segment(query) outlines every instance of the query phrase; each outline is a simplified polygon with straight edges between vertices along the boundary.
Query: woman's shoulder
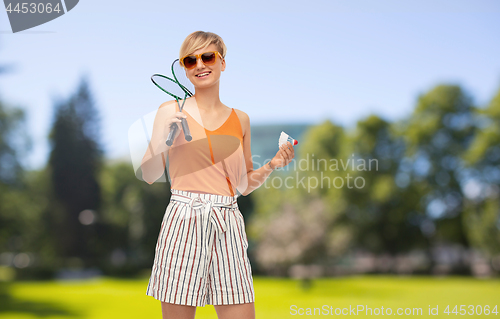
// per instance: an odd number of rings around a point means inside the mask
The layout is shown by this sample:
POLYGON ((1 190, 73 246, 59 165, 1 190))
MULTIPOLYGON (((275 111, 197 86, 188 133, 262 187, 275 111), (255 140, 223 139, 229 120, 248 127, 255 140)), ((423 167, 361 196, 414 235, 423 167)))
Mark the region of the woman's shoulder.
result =
POLYGON ((250 131, 250 120, 248 114, 243 111, 239 110, 240 109, 233 108, 239 119, 242 127, 243 135, 250 131))
POLYGON ((171 101, 167 101, 161 104, 158 109, 158 113, 156 114, 161 114, 166 116, 170 116, 177 112, 178 110, 176 106, 177 104, 175 100, 171 101))
POLYGON ((161 104, 159 108, 162 108, 175 109, 177 102, 176 104, 176 100, 170 100, 168 101, 167 101, 161 104))
POLYGON ((155 121, 160 121, 171 116, 175 113, 177 112, 175 100, 173 101, 167 101, 161 104, 158 108, 156 112, 155 119, 155 121))
POLYGON ((243 122, 248 122, 249 124, 249 116, 244 111, 234 108, 233 108, 236 113, 238 117, 242 123, 243 125, 243 122))

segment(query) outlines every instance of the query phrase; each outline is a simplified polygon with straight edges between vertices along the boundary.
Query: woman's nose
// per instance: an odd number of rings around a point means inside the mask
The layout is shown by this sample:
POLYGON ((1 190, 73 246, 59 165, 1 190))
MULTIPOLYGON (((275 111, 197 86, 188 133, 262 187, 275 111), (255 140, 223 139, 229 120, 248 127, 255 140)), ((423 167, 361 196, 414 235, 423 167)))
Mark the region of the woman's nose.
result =
POLYGON ((197 67, 199 68, 203 68, 205 66, 201 58, 202 57, 198 58, 196 62, 197 62, 197 67))

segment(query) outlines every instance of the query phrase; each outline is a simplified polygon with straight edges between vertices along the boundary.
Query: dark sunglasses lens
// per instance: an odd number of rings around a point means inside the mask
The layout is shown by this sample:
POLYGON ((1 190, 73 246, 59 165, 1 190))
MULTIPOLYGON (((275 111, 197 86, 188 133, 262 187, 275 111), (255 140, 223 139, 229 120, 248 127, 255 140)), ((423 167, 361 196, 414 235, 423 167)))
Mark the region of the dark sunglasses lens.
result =
POLYGON ((188 56, 183 59, 183 63, 186 68, 188 69, 193 68, 196 64, 196 57, 194 56, 188 56))
POLYGON ((216 63, 215 62, 216 58, 216 54, 213 52, 208 52, 201 55, 202 59, 202 60, 204 64, 208 64, 208 65, 216 63))

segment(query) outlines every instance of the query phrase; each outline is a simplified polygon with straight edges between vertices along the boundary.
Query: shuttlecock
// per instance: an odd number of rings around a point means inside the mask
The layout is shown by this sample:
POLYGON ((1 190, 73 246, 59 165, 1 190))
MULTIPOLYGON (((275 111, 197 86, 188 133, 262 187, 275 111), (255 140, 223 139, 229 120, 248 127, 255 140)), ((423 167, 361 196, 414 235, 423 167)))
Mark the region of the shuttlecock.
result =
POLYGON ((287 134, 283 131, 282 131, 280 135, 279 142, 279 147, 280 147, 288 142, 289 142, 293 145, 299 144, 298 143, 298 141, 292 138, 287 134))

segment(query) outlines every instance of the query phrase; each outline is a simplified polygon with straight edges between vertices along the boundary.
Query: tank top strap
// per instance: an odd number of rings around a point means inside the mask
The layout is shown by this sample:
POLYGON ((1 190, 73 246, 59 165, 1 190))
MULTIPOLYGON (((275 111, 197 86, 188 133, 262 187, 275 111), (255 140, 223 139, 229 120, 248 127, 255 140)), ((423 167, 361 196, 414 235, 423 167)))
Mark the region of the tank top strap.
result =
POLYGON ((238 116, 233 107, 231 113, 231 114, 224 124, 216 130, 210 133, 213 134, 218 134, 231 135, 237 137, 240 141, 241 145, 243 145, 243 136, 241 124, 238 116))

